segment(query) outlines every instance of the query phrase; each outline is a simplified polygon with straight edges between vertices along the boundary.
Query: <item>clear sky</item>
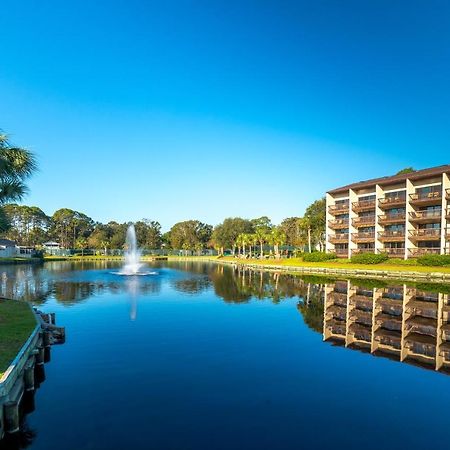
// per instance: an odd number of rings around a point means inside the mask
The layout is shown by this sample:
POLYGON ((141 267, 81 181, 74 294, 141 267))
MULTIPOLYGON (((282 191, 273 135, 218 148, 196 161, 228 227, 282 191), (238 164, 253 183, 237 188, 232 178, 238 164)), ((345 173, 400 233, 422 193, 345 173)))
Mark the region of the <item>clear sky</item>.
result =
POLYGON ((303 214, 305 207, 329 189, 355 181, 391 174, 406 166, 421 168, 450 163, 450 2, 429 0, 325 1, 151 1, 147 0, 71 1, 3 0, 1 5, 0 50, 0 126, 17 143, 37 152, 40 170, 30 183, 31 193, 23 203, 38 205, 49 215, 62 206, 77 209, 100 221, 156 219, 167 229, 176 221, 194 218, 214 224, 229 216, 257 217, 268 214, 276 224, 285 217, 303 214))

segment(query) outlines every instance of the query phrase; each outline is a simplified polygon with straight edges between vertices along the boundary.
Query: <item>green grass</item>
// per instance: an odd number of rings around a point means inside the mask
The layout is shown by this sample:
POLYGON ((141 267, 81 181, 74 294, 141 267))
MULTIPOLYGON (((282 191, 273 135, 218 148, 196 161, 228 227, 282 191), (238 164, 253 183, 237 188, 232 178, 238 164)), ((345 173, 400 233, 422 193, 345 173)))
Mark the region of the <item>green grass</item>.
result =
POLYGON ((10 300, 0 299, 0 377, 1 377, 29 337, 36 326, 36 322, 35 317, 27 303, 18 301, 10 300))
POLYGON ((285 266, 296 267, 346 269, 364 270, 368 271, 372 270, 383 271, 416 272, 428 273, 432 272, 439 273, 450 273, 450 267, 435 267, 418 265, 416 261, 392 260, 378 264, 355 264, 346 259, 340 259, 322 262, 304 262, 301 258, 281 259, 283 260, 267 259, 262 260, 256 259, 237 259, 233 257, 224 257, 223 260, 246 264, 253 264, 265 266, 285 266))

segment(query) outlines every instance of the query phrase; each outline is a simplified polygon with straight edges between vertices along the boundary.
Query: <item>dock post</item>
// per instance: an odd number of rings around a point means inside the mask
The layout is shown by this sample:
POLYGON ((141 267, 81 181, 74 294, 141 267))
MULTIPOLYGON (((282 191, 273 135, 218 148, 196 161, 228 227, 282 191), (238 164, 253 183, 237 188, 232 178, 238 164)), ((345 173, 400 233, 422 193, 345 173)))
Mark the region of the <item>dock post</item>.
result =
POLYGON ((56 325, 56 317, 55 313, 51 313, 49 314, 50 318, 50 324, 55 325, 56 325))
POLYGON ((35 388, 34 365, 30 365, 30 366, 25 368, 24 373, 24 381, 25 389, 28 393, 28 391, 33 391, 35 388))
POLYGON ((51 343, 51 335, 50 331, 46 330, 44 330, 43 333, 43 343, 44 347, 50 347, 51 343))
POLYGON ((4 414, 5 432, 10 434, 15 433, 19 431, 19 407, 18 402, 14 401, 9 401, 4 404, 4 414))
POLYGON ((43 346, 39 347, 38 346, 36 357, 36 365, 41 366, 44 364, 45 354, 45 350, 43 346))

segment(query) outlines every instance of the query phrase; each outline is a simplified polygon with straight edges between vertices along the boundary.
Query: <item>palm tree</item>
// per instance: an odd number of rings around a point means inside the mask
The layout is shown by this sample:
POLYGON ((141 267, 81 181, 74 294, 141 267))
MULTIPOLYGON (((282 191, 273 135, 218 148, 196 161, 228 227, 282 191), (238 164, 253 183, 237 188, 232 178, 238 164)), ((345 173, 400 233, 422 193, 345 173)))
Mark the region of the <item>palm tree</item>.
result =
POLYGON ((306 216, 300 219, 299 220, 299 225, 301 230, 307 234, 308 247, 308 251, 310 254, 312 250, 311 239, 311 223, 310 218, 306 216))
POLYGON ((263 251, 264 252, 263 246, 264 244, 267 240, 267 231, 261 228, 257 228, 255 231, 256 238, 260 245, 260 259, 263 259, 264 257, 263 251))
POLYGON ((24 181, 36 170, 36 163, 33 154, 27 150, 12 146, 4 134, 0 134, 0 231, 6 231, 9 226, 9 222, 3 208, 4 204, 21 200, 27 192, 27 188, 24 181))
POLYGON ((277 259, 280 259, 280 252, 279 247, 285 244, 286 240, 286 235, 278 228, 274 228, 271 233, 271 242, 274 247, 274 252, 277 259))
POLYGON ((248 235, 249 244, 250 258, 252 258, 252 248, 258 243, 258 239, 255 233, 253 233, 248 235))

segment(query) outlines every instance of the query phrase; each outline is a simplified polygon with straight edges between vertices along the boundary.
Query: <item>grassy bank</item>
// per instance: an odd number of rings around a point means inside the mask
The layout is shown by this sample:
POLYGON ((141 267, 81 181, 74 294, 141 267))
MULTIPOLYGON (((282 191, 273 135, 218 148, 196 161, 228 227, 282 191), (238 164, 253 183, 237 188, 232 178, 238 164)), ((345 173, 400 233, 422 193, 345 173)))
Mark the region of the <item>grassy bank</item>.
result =
POLYGON ((36 326, 36 322, 35 317, 28 304, 24 302, 10 300, 0 299, 0 378, 29 337, 36 326))
POLYGON ((450 274, 450 267, 445 267, 423 266, 412 261, 393 260, 378 264, 358 264, 352 263, 347 260, 334 260, 322 262, 306 262, 299 258, 294 258, 277 260, 273 259, 262 260, 258 259, 239 259, 232 257, 222 257, 221 261, 233 262, 241 264, 259 265, 269 267, 277 266, 284 267, 324 268, 335 269, 353 270, 376 271, 403 272, 437 273, 450 274))
POLYGON ((10 257, 8 258, 0 258, 0 264, 23 264, 38 263, 42 262, 42 258, 32 258, 14 257, 10 257))

